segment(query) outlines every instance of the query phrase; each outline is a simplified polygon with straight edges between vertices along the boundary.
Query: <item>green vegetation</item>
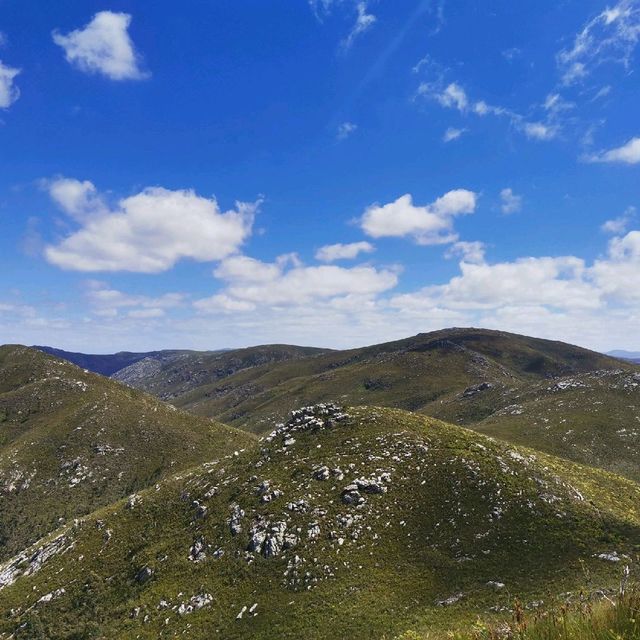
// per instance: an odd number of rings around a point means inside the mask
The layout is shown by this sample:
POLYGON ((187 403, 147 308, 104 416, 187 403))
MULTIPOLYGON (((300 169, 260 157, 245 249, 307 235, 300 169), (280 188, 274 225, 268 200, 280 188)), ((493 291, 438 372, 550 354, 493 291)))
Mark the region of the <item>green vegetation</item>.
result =
POLYGON ((502 439, 619 473, 640 480, 640 370, 628 363, 570 345, 494 331, 467 329, 453 329, 415 336, 406 340, 360 349, 307 355, 302 351, 290 351, 283 360, 258 348, 211 357, 185 357, 178 366, 168 365, 159 372, 149 371, 126 381, 158 395, 191 412, 212 417, 247 430, 262 434, 296 407, 324 401, 394 407, 422 413, 456 424, 463 425, 502 439), (222 360, 242 364, 218 366, 222 360), (265 364, 256 355, 269 358, 265 364))
POLYGON ((178 411, 150 396, 32 349, 7 346, 0 348, 0 559, 5 559, 69 520, 86 514, 156 482, 167 474, 218 457, 239 448, 253 446, 253 437, 234 429, 178 411))
POLYGON ((567 602, 555 608, 531 612, 524 609, 521 602, 517 600, 513 603, 512 620, 498 624, 476 622, 470 631, 435 635, 429 632, 419 633, 410 630, 398 636, 394 640, 432 640, 448 638, 452 640, 640 640, 640 592, 636 586, 610 597, 603 593, 596 600, 583 596, 576 602, 567 602))
POLYGON ((468 629, 479 618, 508 621, 515 596, 528 608, 570 592, 610 590, 617 584, 621 564, 609 559, 635 556, 640 538, 640 488, 635 483, 601 471, 491 440, 462 428, 399 410, 359 407, 342 420, 337 409, 318 409, 299 413, 286 428, 254 449, 181 473, 139 493, 136 503, 118 502, 57 531, 54 537, 0 568, 1 637, 92 638, 328 638, 390 638, 410 629, 431 634, 468 629))

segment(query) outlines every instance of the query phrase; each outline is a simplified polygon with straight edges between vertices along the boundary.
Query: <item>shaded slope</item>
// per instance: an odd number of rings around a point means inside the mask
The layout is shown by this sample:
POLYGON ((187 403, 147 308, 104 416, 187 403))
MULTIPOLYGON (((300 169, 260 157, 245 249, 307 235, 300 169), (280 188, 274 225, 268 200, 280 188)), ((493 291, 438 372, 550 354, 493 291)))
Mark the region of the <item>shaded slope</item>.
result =
POLYGON ((34 346, 33 348, 58 358, 66 360, 84 369, 107 376, 147 358, 155 360, 171 359, 179 355, 189 353, 188 351, 170 350, 137 353, 131 352, 120 352, 113 354, 88 354, 77 352, 71 352, 47 346, 34 346))
POLYGON ((610 586, 617 580, 617 564, 602 558, 630 553, 640 541, 640 490, 637 484, 606 473, 504 445, 469 431, 414 414, 388 409, 348 409, 345 417, 338 408, 324 407, 298 412, 286 427, 252 451, 191 471, 142 493, 133 504, 118 503, 63 529, 30 552, 0 567, 0 609, 9 613, 0 620, 1 637, 30 638, 233 638, 378 638, 427 624, 430 631, 461 626, 492 608, 506 607, 517 594, 527 603, 582 587, 588 574, 591 589, 610 586))
POLYGON ((155 398, 32 349, 16 346, 4 346, 0 351, 0 558, 15 553, 68 519, 85 514, 157 481, 169 472, 211 459, 240 447, 252 445, 252 439, 246 434, 225 426, 181 412, 155 398))
POLYGON ((217 383, 240 371, 261 366, 273 366, 282 362, 290 361, 326 353, 326 349, 288 345, 265 345, 261 346, 217 352, 182 352, 170 354, 166 357, 148 357, 116 372, 112 377, 129 385, 146 391, 166 400, 171 400, 205 384, 217 383))

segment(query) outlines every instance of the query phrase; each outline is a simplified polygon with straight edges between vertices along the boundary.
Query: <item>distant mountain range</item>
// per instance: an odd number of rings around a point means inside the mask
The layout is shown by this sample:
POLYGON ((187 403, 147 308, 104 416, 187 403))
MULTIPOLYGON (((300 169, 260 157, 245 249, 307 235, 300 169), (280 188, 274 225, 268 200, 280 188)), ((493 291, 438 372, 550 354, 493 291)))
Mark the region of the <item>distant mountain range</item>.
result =
POLYGON ((636 352, 621 350, 615 350, 614 351, 610 351, 607 355, 618 358, 622 359, 629 360, 636 363, 640 363, 640 352, 636 352))

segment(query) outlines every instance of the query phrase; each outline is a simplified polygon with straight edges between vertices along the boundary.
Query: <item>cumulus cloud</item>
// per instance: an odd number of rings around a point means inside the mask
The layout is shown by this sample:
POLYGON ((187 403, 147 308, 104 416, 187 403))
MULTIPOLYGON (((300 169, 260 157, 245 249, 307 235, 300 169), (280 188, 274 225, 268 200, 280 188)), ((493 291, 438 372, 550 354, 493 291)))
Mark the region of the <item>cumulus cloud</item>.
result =
POLYGON ((273 263, 267 263, 245 256, 233 256, 222 262, 214 272, 215 276, 226 283, 224 290, 214 296, 196 301, 194 307, 202 312, 247 311, 262 306, 297 306, 353 296, 370 297, 395 287, 398 281, 398 269, 379 269, 364 265, 347 268, 332 265, 304 266, 290 256, 285 256, 273 263))
POLYGON ((392 306, 399 307, 405 306, 426 308, 430 307, 447 308, 458 310, 474 311, 505 306, 526 305, 544 305, 562 309, 595 308, 600 307, 600 296, 597 288, 587 281, 585 262, 581 259, 571 256, 563 257, 522 258, 516 261, 494 264, 468 262, 464 260, 460 263, 461 274, 453 278, 445 285, 428 286, 416 293, 404 294, 394 297, 391 302, 392 306))
POLYGON ((357 130, 357 125, 351 122, 342 122, 338 127, 336 136, 338 140, 343 140, 347 138, 357 130))
POLYGON ((615 235, 621 235, 626 231, 629 225, 636 216, 636 208, 632 206, 629 206, 622 215, 616 218, 608 220, 601 226, 601 230, 606 233, 609 233, 615 235))
POLYGON ((173 267, 179 260, 187 258, 202 262, 220 260, 236 252, 251 233, 252 223, 259 203, 236 203, 236 209, 222 212, 216 200, 203 197, 190 190, 169 190, 159 187, 149 187, 137 194, 121 200, 112 208, 106 206, 92 183, 61 178, 48 183, 49 192, 60 207, 82 226, 57 244, 48 246, 45 250, 46 260, 62 268, 80 271, 128 271, 146 273, 157 273, 173 267))
POLYGON ((92 20, 82 28, 63 34, 55 30, 52 35, 54 42, 64 50, 66 59, 70 64, 87 73, 99 73, 113 80, 137 80, 145 78, 149 75, 141 69, 140 58, 129 35, 128 30, 132 19, 130 14, 102 11, 95 14, 92 20))
POLYGON ((361 253, 372 253, 375 249, 371 243, 364 241, 346 244, 338 243, 321 247, 315 254, 316 259, 323 262, 332 262, 343 259, 355 259, 361 253))
POLYGON ((508 215, 520 211, 522 207, 522 197, 515 194, 511 188, 505 188, 500 191, 501 205, 501 209, 503 214, 508 215))
POLYGON ((375 238, 412 236, 418 244, 429 245, 450 243, 458 239, 453 229, 454 218, 460 215, 471 214, 476 210, 477 194, 466 189, 456 189, 448 192, 429 205, 415 206, 411 194, 405 194, 393 202, 384 205, 374 204, 367 208, 360 221, 361 227, 366 234, 375 238))
POLYGON ((370 29, 375 23, 377 19, 375 15, 368 13, 368 9, 367 2, 361 1, 356 4, 357 18, 356 16, 356 21, 347 37, 343 40, 342 45, 344 49, 349 49, 358 37, 370 29))
POLYGON ((20 69, 11 67, 6 65, 0 61, 0 108, 5 109, 9 108, 20 96, 19 90, 14 81, 17 76, 21 73, 20 69))
POLYGON ((458 241, 449 248, 445 254, 446 258, 460 257, 463 262, 475 264, 481 264, 485 262, 486 245, 482 242, 478 241, 468 242, 470 241, 458 241))
POLYGON ((587 162, 600 163, 612 163, 635 164, 640 163, 640 137, 634 137, 622 146, 583 157, 587 162))
POLYGON ((640 2, 636 0, 622 0, 612 7, 608 7, 589 21, 576 36, 571 47, 558 52, 557 61, 563 83, 567 85, 573 84, 585 78, 597 67, 606 62, 614 62, 628 67, 636 47, 640 39, 640 2))

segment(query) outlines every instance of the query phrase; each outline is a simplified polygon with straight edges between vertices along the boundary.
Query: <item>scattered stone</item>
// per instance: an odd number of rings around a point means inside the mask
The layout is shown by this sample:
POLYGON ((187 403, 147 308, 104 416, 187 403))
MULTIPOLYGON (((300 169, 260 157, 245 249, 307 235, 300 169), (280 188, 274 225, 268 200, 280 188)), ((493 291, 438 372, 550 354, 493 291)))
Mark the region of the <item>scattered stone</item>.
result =
POLYGON ((192 562, 197 563, 204 561, 206 558, 206 546, 204 538, 201 536, 195 540, 190 549, 189 558, 192 562))
POLYGON ((213 601, 212 594, 207 593, 192 596, 188 602, 180 604, 177 610, 179 615, 187 615, 208 605, 213 601))
POLYGON ((487 581, 486 586, 494 590, 495 591, 500 591, 504 589, 505 588, 505 584, 497 581, 487 581))
POLYGON ((135 578, 136 582, 143 584, 149 581, 152 577, 154 573, 152 569, 148 566, 144 566, 144 567, 140 569, 135 578))
POLYGON ((457 603, 464 598, 464 593, 459 593, 451 596, 443 600, 436 601, 436 606, 446 607, 451 606, 457 603))

